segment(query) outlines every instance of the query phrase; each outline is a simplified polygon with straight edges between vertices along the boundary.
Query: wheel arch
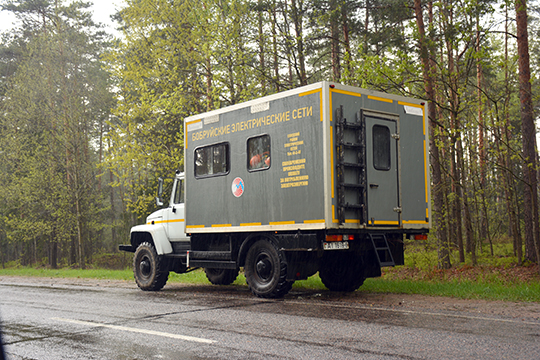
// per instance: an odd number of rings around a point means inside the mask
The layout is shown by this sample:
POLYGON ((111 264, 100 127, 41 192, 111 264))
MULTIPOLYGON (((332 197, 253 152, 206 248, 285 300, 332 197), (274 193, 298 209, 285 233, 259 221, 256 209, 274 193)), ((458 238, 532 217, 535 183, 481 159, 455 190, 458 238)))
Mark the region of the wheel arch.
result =
POLYGON ((239 267, 245 266, 245 262, 247 254, 250 248, 256 241, 264 239, 271 242, 279 248, 278 240, 272 234, 264 233, 258 233, 256 234, 250 234, 243 240, 238 253, 238 258, 237 263, 239 267))
POLYGON ((133 249, 137 249, 140 244, 144 242, 148 242, 152 244, 155 248, 158 255, 168 254, 173 252, 172 246, 169 240, 165 231, 164 227, 160 226, 152 225, 140 225, 132 228, 130 238, 131 236, 131 244, 133 249))

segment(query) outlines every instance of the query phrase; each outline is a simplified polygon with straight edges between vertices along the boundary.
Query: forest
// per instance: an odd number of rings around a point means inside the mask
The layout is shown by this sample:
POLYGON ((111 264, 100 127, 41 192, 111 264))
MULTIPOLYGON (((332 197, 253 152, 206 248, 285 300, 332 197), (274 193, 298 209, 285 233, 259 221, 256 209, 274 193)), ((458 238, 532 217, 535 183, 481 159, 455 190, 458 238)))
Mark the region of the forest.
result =
POLYGON ((188 116, 323 80, 429 100, 430 147, 433 225, 428 241, 438 251, 438 268, 448 268, 467 261, 474 265, 479 251, 493 252, 493 244, 510 243, 516 266, 538 262, 540 242, 538 206, 538 156, 535 124, 540 106, 540 85, 537 76, 540 65, 540 11, 539 2, 478 0, 275 0, 124 0, 114 17, 115 33, 93 21, 89 2, 56 0, 2 0, 1 9, 17 16, 16 26, 0 35, 0 260, 3 267, 12 264, 52 267, 90 267, 98 255, 117 252, 118 245, 128 241, 130 227, 141 222, 156 208, 155 195, 158 177, 171 177, 176 169, 183 169, 183 119, 188 116))

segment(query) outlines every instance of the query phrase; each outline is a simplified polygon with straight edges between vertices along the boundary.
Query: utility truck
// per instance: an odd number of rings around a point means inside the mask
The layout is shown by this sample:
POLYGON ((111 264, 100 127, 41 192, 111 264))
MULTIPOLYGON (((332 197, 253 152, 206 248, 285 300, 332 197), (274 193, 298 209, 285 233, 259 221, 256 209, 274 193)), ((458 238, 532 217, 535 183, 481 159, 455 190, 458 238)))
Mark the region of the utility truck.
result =
MULTIPOLYGON (((211 283, 225 285, 233 283, 242 267, 248 286, 254 295, 265 298, 278 298, 287 294, 295 280, 305 279, 317 273, 326 287, 334 291, 354 291, 369 277, 381 276, 381 267, 404 264, 404 237, 425 237, 431 225, 427 106, 425 101, 326 82, 305 86, 184 119, 185 149, 184 173, 177 172, 168 206, 148 216, 146 224, 132 227, 130 245, 120 245, 120 250, 134 252, 134 277, 141 290, 159 290, 165 285, 170 271, 183 273, 202 267, 211 283)), ((162 205, 163 181, 159 182, 158 203, 162 205)))

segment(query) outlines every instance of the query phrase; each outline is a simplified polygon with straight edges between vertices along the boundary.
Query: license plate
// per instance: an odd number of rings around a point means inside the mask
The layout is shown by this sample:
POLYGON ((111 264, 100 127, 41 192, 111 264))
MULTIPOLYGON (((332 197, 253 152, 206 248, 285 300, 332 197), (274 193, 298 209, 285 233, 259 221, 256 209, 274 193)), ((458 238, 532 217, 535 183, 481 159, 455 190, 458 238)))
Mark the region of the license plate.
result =
POLYGON ((342 241, 340 242, 324 242, 323 245, 323 249, 326 250, 336 250, 349 249, 349 245, 348 241, 342 241))

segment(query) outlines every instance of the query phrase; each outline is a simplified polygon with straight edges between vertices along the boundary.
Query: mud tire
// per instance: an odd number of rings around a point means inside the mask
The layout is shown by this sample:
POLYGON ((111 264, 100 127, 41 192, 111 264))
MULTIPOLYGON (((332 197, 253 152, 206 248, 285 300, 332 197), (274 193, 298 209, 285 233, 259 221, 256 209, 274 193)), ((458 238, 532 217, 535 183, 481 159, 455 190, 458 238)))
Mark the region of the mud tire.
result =
POLYGON ((139 288, 145 291, 157 291, 162 289, 165 285, 168 279, 169 272, 165 263, 157 253, 154 246, 148 242, 142 242, 137 248, 134 255, 133 265, 134 277, 139 288))
POLYGON ((294 281, 286 281, 287 271, 287 263, 284 255, 272 241, 264 239, 257 241, 252 245, 247 253, 245 264, 245 273, 246 281, 252 293, 258 297, 265 298, 280 298, 286 295, 291 289, 294 281))
POLYGON ((233 283, 236 279, 239 273, 239 269, 226 269, 208 268, 204 269, 207 278, 212 284, 217 285, 229 285, 233 283))
POLYGON ((334 291, 352 292, 356 290, 364 283, 365 277, 363 269, 363 262, 360 256, 352 252, 346 252, 334 251, 332 252, 325 252, 320 262, 319 271, 319 275, 323 283, 329 290, 334 291))

